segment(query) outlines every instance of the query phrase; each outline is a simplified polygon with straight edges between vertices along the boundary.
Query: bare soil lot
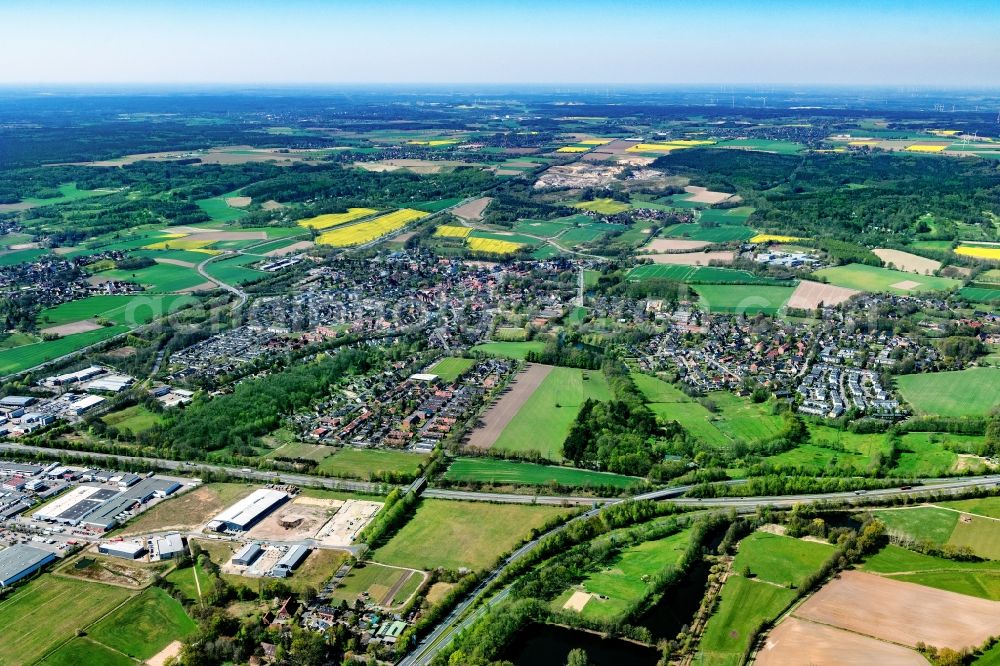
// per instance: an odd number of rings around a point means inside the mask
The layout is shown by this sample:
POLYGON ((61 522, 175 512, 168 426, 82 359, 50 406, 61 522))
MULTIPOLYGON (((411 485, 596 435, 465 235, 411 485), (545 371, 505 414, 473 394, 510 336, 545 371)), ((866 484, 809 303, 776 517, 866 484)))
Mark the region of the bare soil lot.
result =
POLYGON ((162 650, 151 658, 147 659, 145 663, 149 666, 163 666, 166 664, 167 660, 173 657, 177 657, 180 653, 183 645, 181 641, 175 640, 162 650))
POLYGON ((493 199, 489 197, 482 197, 468 202, 452 210, 452 212, 455 216, 468 221, 480 220, 484 211, 493 199))
POLYGON ((278 210, 284 208, 284 205, 276 201, 272 200, 269 200, 264 202, 261 206, 263 210, 268 211, 278 210))
POLYGON ((989 637, 1000 633, 1000 602, 996 602, 855 571, 845 571, 836 579, 826 585, 793 613, 797 617, 904 645, 913 646, 920 642, 940 648, 949 647, 957 650, 980 645, 989 637))
POLYGON ((889 287, 902 290, 911 290, 921 285, 921 283, 916 281, 910 280, 905 280, 893 284, 889 287))
POLYGON ((856 290, 810 281, 801 281, 787 303, 787 307, 801 309, 812 310, 818 307, 821 303, 828 306, 836 305, 846 301, 860 292, 856 290))
POLYGON ((387 159, 370 162, 355 162, 354 167, 374 172, 382 172, 402 170, 407 170, 419 174, 435 174, 454 167, 463 166, 477 166, 472 164, 458 161, 411 159, 387 159))
POLYGON ((651 241, 642 248, 644 250, 651 250, 655 252, 666 252, 696 250, 709 246, 711 243, 706 241, 657 238, 651 241))
POLYGON ((300 241, 290 245, 267 252, 264 256, 273 257, 279 257, 305 250, 311 249, 316 244, 312 241, 300 241))
POLYGON ((941 263, 937 261, 895 249, 876 248, 871 251, 882 260, 887 267, 890 263, 897 270, 914 273, 921 275, 928 275, 934 273, 941 268, 941 263))
POLYGON ((646 258, 652 259, 653 263, 695 266, 708 266, 711 262, 722 263, 731 263, 736 255, 731 251, 717 251, 713 252, 698 252, 676 253, 642 255, 646 258))
POLYGON ((86 332, 103 328, 96 321, 90 319, 86 320, 54 326, 41 330, 41 333, 63 336, 86 332))
POLYGON ((154 260, 158 263, 174 265, 183 267, 188 268, 193 268, 197 265, 192 262, 177 259, 161 257, 156 257, 154 260))
POLYGON ((250 205, 252 201, 252 198, 248 196, 238 196, 236 197, 230 197, 225 200, 226 204, 231 207, 236 208, 243 208, 250 205))
POLYGON ((693 195, 687 199, 688 201, 712 205, 720 203, 734 196, 734 194, 712 191, 704 187, 690 185, 685 187, 685 191, 693 195))
POLYGON ((321 527, 335 515, 345 502, 338 500, 307 498, 297 498, 273 512, 250 530, 248 534, 255 539, 270 540, 268 539, 295 540, 313 538, 321 527))
POLYGON ((883 666, 923 666, 927 661, 916 652, 900 646, 835 628, 789 617, 778 625, 770 634, 763 648, 758 652, 755 663, 761 666, 798 666, 805 663, 814 666, 838 666, 844 664, 879 664, 883 666))
POLYGON ((535 364, 528 364, 524 370, 507 389, 507 392, 482 416, 482 425, 473 431, 468 441, 468 446, 484 449, 490 448, 517 413, 551 371, 553 366, 535 364))

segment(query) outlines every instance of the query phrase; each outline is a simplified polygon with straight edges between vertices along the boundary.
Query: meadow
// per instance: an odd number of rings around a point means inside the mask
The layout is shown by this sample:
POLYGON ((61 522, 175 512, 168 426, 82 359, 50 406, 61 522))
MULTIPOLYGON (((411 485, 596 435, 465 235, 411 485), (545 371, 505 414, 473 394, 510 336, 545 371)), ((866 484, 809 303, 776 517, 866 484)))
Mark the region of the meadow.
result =
POLYGON ((153 295, 137 294, 135 295, 100 295, 67 302, 41 311, 38 320, 39 326, 43 328, 97 318, 104 318, 117 324, 140 325, 148 323, 154 319, 170 314, 186 306, 198 303, 198 298, 185 295, 153 295))
POLYGON ((374 552, 373 560, 387 564, 429 570, 439 567, 454 570, 464 567, 476 570, 486 569, 502 554, 515 546, 535 528, 558 516, 565 514, 565 509, 557 507, 423 499, 412 517, 386 544, 374 552))
POLYGON ((700 644, 700 650, 710 664, 736 666, 741 662, 741 658, 761 624, 775 619, 796 597, 795 591, 779 586, 747 579, 738 575, 732 575, 727 580, 721 592, 718 607, 707 623, 700 644))
POLYGON ((318 236, 316 243, 338 247, 348 247, 366 244, 401 229, 413 221, 426 217, 427 213, 411 209, 402 209, 379 216, 369 220, 346 226, 339 226, 318 236))
POLYGON ((99 277, 104 278, 138 283, 152 292, 167 293, 176 292, 203 284, 206 280, 192 268, 170 264, 157 264, 149 267, 132 270, 115 269, 101 272, 99 277))
POLYGON ((475 360, 458 357, 447 357, 441 359, 429 368, 428 372, 437 375, 447 382, 453 382, 466 371, 475 365, 475 360))
POLYGON ((240 196, 236 191, 219 196, 195 201, 199 208, 216 222, 229 222, 237 220, 243 217, 247 214, 245 210, 230 206, 225 199, 240 196))
POLYGON ((443 478, 450 481, 469 483, 490 483, 500 485, 542 485, 555 484, 585 488, 597 486, 613 486, 621 488, 644 484, 645 480, 641 478, 574 468, 485 458, 457 458, 452 462, 443 478))
POLYGON ((351 568, 350 573, 339 582, 332 595, 335 601, 345 601, 351 605, 364 593, 368 593, 372 602, 379 604, 393 587, 397 585, 405 578, 406 582, 394 596, 389 605, 394 605, 405 602, 424 578, 419 572, 380 565, 371 561, 351 568))
POLYGON ((904 375, 897 377, 897 386, 902 397, 911 405, 918 414, 931 414, 945 416, 974 416, 986 414, 995 406, 1000 404, 1000 368, 971 368, 966 370, 959 371, 904 375))
POLYGON ((877 553, 869 557, 861 567, 864 571, 886 576, 897 580, 919 584, 939 589, 996 601, 1000 601, 1000 561, 965 562, 925 555, 893 545, 889 545, 877 553))
POLYGON ((141 405, 134 405, 121 410, 104 414, 101 418, 106 424, 122 430, 127 430, 133 433, 142 432, 163 421, 163 417, 141 405))
POLYGON ((87 347, 128 331, 130 327, 118 325, 65 336, 55 340, 44 341, 17 347, 0 350, 0 374, 9 374, 23 371, 87 347))
POLYGON ((783 307, 795 290, 795 287, 768 285, 697 285, 692 288, 699 296, 699 306, 711 313, 733 313, 750 315, 760 313, 774 315, 783 307))
POLYGON ((941 502, 937 503, 941 506, 969 513, 992 518, 1000 519, 1000 497, 987 497, 941 502))
POLYGON ((488 356, 499 356, 523 360, 529 352, 541 353, 545 347, 545 343, 541 341, 528 341, 524 342, 491 342, 478 344, 471 348, 471 352, 478 352, 488 356))
POLYGON ((259 262, 260 257, 249 255, 239 255, 207 263, 204 269, 210 276, 227 284, 242 284, 258 280, 269 275, 267 272, 257 270, 247 267, 248 264, 259 262))
POLYGON ((147 659, 158 653, 172 641, 185 638, 197 629, 195 622, 188 616, 180 602, 172 598, 162 588, 150 587, 88 629, 89 636, 100 643, 138 659, 147 659))
POLYGON ((55 651, 47 655, 41 661, 35 662, 41 666, 135 666, 136 662, 132 659, 86 637, 77 637, 62 645, 55 651))
POLYGON ((792 588, 798 587, 831 556, 834 550, 832 545, 807 541, 765 532, 755 532, 740 542, 738 552, 733 565, 734 571, 742 572, 745 567, 749 569, 753 577, 757 580, 792 588))
POLYGON ((389 450, 345 448, 322 460, 317 468, 318 472, 332 475, 364 479, 369 479, 385 473, 416 475, 428 455, 389 450))
POLYGON ((583 210, 595 212, 604 215, 614 215, 628 210, 631 207, 626 203, 620 202, 610 198, 598 198, 588 201, 583 201, 573 204, 573 207, 583 210))
POLYGON ((33 662, 60 644, 73 638, 76 631, 87 626, 127 600, 134 593, 123 588, 45 574, 25 585, 0 603, 0 663, 8 664, 33 662))
POLYGON ((748 227, 736 225, 705 226, 693 223, 686 223, 672 226, 662 231, 661 235, 666 238, 680 238, 718 243, 748 240, 757 233, 748 227))
POLYGON ((834 285, 869 292, 887 292, 899 295, 950 290, 960 286, 961 282, 955 279, 920 275, 861 264, 849 264, 817 270, 814 275, 834 285))
POLYGON ((627 280, 664 279, 692 284, 763 285, 788 286, 788 283, 756 275, 748 271, 708 266, 690 266, 671 264, 642 264, 632 269, 627 275, 627 280))
POLYGON ((948 542, 959 519, 959 513, 936 507, 925 506, 921 507, 877 511, 873 514, 884 522, 890 532, 897 532, 906 534, 916 539, 929 541, 938 545, 942 545, 948 542))
MULTIPOLYGON (((584 618, 601 622, 613 622, 621 617, 628 608, 645 597, 651 590, 651 579, 669 566, 677 566, 690 544, 691 531, 685 530, 661 539, 648 541, 623 549, 615 558, 599 571, 589 573, 578 586, 593 595, 580 612, 584 618)), ((573 590, 558 595, 552 604, 554 610, 560 611, 573 590)))
POLYGON ((964 287, 958 291, 959 295, 968 300, 977 303, 988 303, 993 304, 1000 303, 1000 289, 977 286, 964 287))
POLYGON ((554 367, 507 425, 494 444, 495 448, 513 451, 537 450, 546 458, 558 461, 561 457, 561 447, 585 399, 609 400, 611 396, 605 377, 600 371, 586 371, 572 368, 554 367))

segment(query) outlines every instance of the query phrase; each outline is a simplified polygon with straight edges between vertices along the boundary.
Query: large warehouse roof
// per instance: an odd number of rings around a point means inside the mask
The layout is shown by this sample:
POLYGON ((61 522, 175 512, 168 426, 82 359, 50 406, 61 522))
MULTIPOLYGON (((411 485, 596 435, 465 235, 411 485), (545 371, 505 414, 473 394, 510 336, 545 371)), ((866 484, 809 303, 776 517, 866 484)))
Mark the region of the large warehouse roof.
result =
POLYGON ((0 586, 5 586, 36 570, 51 560, 55 559, 55 553, 25 544, 17 544, 1 551, 0 552, 0 586))
POLYGON ((216 516, 212 522, 218 522, 230 527, 238 529, 246 529, 287 499, 287 493, 281 491, 266 489, 258 489, 245 498, 234 504, 216 516))

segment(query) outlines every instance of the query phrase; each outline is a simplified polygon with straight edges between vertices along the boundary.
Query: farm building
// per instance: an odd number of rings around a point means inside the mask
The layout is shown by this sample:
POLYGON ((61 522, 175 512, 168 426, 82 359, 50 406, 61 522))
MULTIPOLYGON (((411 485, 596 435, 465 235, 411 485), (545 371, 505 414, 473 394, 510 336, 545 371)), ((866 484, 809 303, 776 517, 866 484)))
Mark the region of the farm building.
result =
POLYGON ((146 553, 145 543, 138 541, 120 541, 118 542, 108 542, 100 544, 97 549, 99 553, 128 560, 134 560, 139 558, 146 553))
POLYGON ((36 572, 56 559, 55 553, 25 544, 18 544, 0 551, 0 587, 6 587, 36 572))
POLYGON ((184 541, 179 533, 171 533, 164 536, 150 539, 150 553, 152 561, 170 559, 182 556, 185 551, 184 541))
POLYGON ((232 564, 240 566, 249 566, 263 553, 262 548, 260 544, 256 542, 252 542, 247 544, 236 553, 232 559, 232 564))
POLYGON ((266 516, 278 506, 288 499, 288 494, 281 491, 265 489, 258 489, 245 498, 234 504, 225 510, 208 523, 208 528, 218 532, 227 531, 239 532, 246 531, 266 516))
POLYGON ((289 575, 301 562, 306 557, 310 551, 306 546, 300 545, 294 545, 288 551, 273 567, 270 574, 273 577, 283 578, 289 575))

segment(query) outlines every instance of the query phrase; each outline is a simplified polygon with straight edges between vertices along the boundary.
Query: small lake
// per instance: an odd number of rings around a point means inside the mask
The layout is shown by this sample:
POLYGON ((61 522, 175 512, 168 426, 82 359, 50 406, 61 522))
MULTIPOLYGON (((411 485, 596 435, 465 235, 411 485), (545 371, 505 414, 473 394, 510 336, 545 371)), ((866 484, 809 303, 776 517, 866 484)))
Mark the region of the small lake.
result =
POLYGON ((532 624, 520 631, 504 652, 502 659, 508 660, 519 666, 563 666, 570 651, 577 648, 583 649, 587 652, 591 666, 656 666, 659 656, 657 650, 618 639, 605 639, 595 634, 552 625, 532 624))
POLYGON ((674 639, 680 631, 691 623, 704 595, 710 565, 702 559, 690 567, 683 579, 666 591, 660 601, 640 616, 634 624, 647 628, 652 634, 654 641, 662 638, 674 639))

